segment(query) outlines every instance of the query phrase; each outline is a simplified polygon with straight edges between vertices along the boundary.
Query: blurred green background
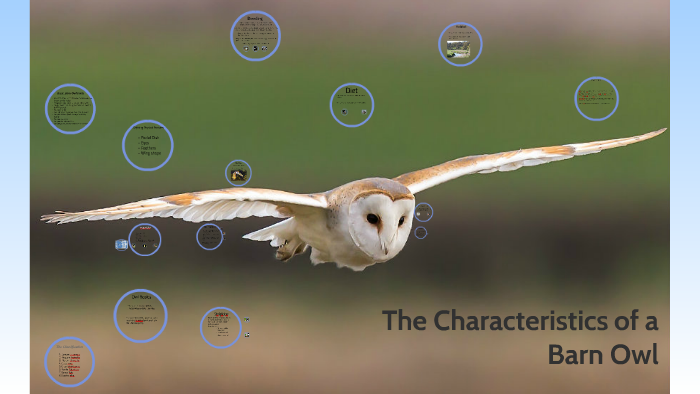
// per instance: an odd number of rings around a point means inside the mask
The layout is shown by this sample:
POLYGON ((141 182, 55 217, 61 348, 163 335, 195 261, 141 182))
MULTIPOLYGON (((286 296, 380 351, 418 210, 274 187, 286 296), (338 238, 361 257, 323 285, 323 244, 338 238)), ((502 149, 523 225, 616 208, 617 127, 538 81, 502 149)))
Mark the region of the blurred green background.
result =
POLYGON ((257 392, 591 392, 665 392, 669 383, 669 131, 650 141, 598 154, 513 172, 468 176, 418 194, 416 202, 429 202, 435 213, 424 241, 412 237, 396 259, 357 273, 328 264, 313 267, 305 254, 285 263, 277 262, 269 245, 239 238, 277 220, 261 218, 219 222, 227 237, 221 247, 211 252, 200 249, 194 237, 200 225, 171 219, 148 219, 164 234, 160 251, 148 258, 114 250, 114 240, 126 237, 137 221, 83 222, 59 226, 40 223, 41 214, 106 207, 156 196, 229 187, 222 172, 235 159, 245 160, 254 170, 249 186, 300 192, 326 191, 351 180, 373 176, 392 177, 462 156, 636 135, 669 126, 668 17, 668 1, 596 14, 600 1, 585 5, 493 3, 360 3, 282 2, 91 2, 32 1, 31 58, 31 303, 32 388, 42 392, 59 392, 43 371, 43 355, 51 341, 69 335, 86 340, 96 353, 96 372, 77 392, 257 392), (659 317, 659 332, 441 332, 430 325, 426 331, 387 331, 382 309, 396 309, 431 320, 437 310, 455 308, 463 315, 559 314, 628 315, 632 309, 659 317), (120 296, 137 287, 156 291, 167 304, 170 318, 161 338, 146 344, 127 343, 114 328, 111 312, 120 296), (173 133, 175 148, 171 160, 157 172, 140 172, 125 162, 120 141, 130 125, 145 118, 160 121, 173 133), (227 34, 239 14, 256 8, 270 13, 282 26, 281 48, 265 62, 246 62, 233 51, 227 34), (65 83, 81 84, 95 96, 97 111, 94 123, 79 135, 62 135, 49 126, 44 114, 44 102, 55 87, 65 83), (458 20, 474 24, 482 33, 484 50, 475 64, 462 68, 445 64, 434 43, 445 26, 458 20), (350 129, 334 122, 327 103, 336 87, 349 82, 361 83, 373 93, 376 111, 364 126, 350 129), (199 336, 198 324, 206 310, 223 305, 252 320, 243 327, 252 334, 227 350, 209 348, 199 336), (613 80, 621 100, 615 115, 602 122, 587 121, 575 110, 573 98, 577 85, 592 75, 613 80), (554 342, 568 349, 601 349, 604 365, 568 367, 547 364, 547 345, 554 342), (640 350, 658 342, 660 366, 614 365, 608 351, 619 342, 640 350))

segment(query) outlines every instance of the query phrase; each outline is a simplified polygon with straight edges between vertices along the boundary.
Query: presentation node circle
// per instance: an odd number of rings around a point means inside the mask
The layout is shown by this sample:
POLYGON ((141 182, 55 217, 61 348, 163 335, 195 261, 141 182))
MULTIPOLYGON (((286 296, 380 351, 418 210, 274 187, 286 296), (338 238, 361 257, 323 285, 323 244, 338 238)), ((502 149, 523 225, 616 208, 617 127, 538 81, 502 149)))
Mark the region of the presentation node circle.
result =
POLYGON ((483 48, 483 40, 479 31, 471 24, 464 22, 457 22, 449 25, 443 30, 439 37, 438 47, 440 55, 448 64, 459 67, 464 67, 473 64, 481 55, 483 48))
POLYGON ((427 203, 419 203, 414 210, 414 217, 417 221, 422 222, 426 222, 433 218, 433 208, 427 203))
POLYGON ((330 109, 332 117, 341 125, 347 127, 358 127, 363 125, 370 119, 374 112, 375 104, 372 94, 366 87, 357 83, 346 83, 337 88, 333 93, 330 100, 330 109))
POLYGON ((619 104, 619 94, 617 88, 611 81, 605 78, 597 76, 585 79, 577 88, 575 92, 575 105, 578 112, 585 118, 592 121, 602 121, 607 119, 613 115, 617 109, 619 104))
POLYGON ((419 239, 425 239, 428 233, 426 229, 424 227, 420 226, 415 228, 414 233, 415 237, 419 239))
POLYGON ((196 234, 196 238, 197 242, 201 248, 205 250, 210 251, 217 249, 223 242, 224 234, 220 227, 213 223, 206 223, 199 228, 196 234))
POLYGON ((248 11, 239 16, 234 22, 230 31, 230 39, 232 47, 239 56, 246 60, 256 62, 263 61, 271 57, 278 50, 281 40, 281 30, 276 20, 268 13, 261 11, 248 11))
POLYGON ((246 162, 242 160, 233 160, 226 166, 225 171, 225 176, 228 182, 233 186, 238 187, 246 185, 252 177, 252 167, 246 162))
POLYGON ((95 355, 93 351, 86 341, 76 337, 64 337, 58 339, 51 344, 45 354, 44 361, 45 370, 50 379, 59 386, 70 388, 80 386, 89 380, 93 373, 95 368, 95 355), (86 354, 84 350, 85 348, 89 351, 91 362, 90 371, 85 378, 76 383, 63 383, 58 380, 73 380, 85 375, 82 366, 83 358, 86 354), (49 360, 51 360, 53 366, 58 366, 56 376, 50 372, 53 368, 49 367, 49 360), (61 345, 60 343, 66 341, 75 341, 81 344, 61 345), (50 356, 53 350, 53 357, 50 356))
POLYGON ((135 343, 145 343, 153 341, 161 335, 167 325, 168 317, 168 313, 166 305, 160 296, 154 292, 146 289, 135 289, 126 293, 118 300, 113 312, 114 325, 119 333, 128 340, 135 343), (139 331, 145 331, 157 325, 160 319, 160 312, 153 305, 153 296, 162 306, 163 321, 159 331, 153 336, 147 339, 135 339, 126 334, 119 325, 120 319, 125 325, 125 329, 132 333, 139 331), (120 305, 124 300, 128 301, 127 310, 123 311, 121 318, 117 317, 120 305))
POLYGON ((204 341, 210 346, 217 349, 225 349, 230 347, 238 341, 242 332, 242 323, 240 318, 232 309, 225 307, 215 307, 206 312, 200 322, 200 333, 204 341), (229 324, 228 324, 233 316, 238 320, 239 330, 235 339, 230 343, 222 345, 216 345, 210 342, 207 338, 209 335, 212 341, 219 342, 225 342, 232 336, 228 328, 229 324), (206 329, 208 335, 204 334, 206 329))
POLYGON ((87 89, 80 85, 70 83, 57 86, 49 95, 45 104, 45 113, 47 120, 52 127, 61 133, 70 135, 80 133, 89 127, 94 120, 96 112, 96 107, 94 98, 87 89))
POLYGON ((160 249, 162 240, 161 233, 154 225, 147 223, 140 223, 132 228, 128 237, 128 245, 133 252, 139 256, 146 257, 153 255, 160 249))
POLYGON ((141 171, 155 171, 165 166, 172 156, 174 149, 174 142, 171 132, 161 123, 154 120, 142 120, 133 124, 125 133, 122 142, 122 148, 123 154, 128 163, 135 168, 141 171))

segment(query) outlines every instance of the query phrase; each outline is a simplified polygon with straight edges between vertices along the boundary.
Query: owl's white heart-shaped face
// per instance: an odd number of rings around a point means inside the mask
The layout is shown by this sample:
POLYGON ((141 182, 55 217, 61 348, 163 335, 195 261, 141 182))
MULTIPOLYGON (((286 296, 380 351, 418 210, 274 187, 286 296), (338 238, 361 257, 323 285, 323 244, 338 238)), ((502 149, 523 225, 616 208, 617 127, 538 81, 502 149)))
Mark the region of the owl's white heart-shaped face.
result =
POLYGON ((382 262, 392 259, 402 250, 410 234, 415 204, 415 200, 408 198, 393 200, 385 194, 378 193, 359 197, 350 204, 349 211, 349 231, 354 242, 364 253, 377 262, 382 262))

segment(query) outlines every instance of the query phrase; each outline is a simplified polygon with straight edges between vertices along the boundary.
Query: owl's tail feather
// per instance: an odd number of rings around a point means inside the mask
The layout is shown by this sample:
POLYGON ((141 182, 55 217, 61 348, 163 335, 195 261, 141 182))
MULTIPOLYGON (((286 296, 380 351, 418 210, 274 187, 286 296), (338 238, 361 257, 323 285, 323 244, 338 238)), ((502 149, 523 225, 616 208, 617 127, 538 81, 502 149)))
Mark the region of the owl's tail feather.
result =
POLYGON ((290 218, 283 221, 249 234, 243 236, 243 238, 258 241, 270 241, 270 245, 278 248, 276 255, 276 259, 286 262, 294 256, 305 252, 309 246, 301 240, 298 235, 294 218, 290 218))

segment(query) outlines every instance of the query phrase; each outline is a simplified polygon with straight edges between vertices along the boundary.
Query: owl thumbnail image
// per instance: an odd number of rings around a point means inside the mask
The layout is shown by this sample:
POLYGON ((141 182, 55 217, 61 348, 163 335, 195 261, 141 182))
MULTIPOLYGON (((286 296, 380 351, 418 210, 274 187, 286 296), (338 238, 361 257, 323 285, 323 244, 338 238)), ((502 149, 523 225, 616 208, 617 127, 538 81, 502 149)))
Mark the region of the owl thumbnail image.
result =
POLYGON ((231 180, 234 181, 244 181, 247 179, 248 171, 243 169, 239 169, 235 170, 231 170, 231 180))

